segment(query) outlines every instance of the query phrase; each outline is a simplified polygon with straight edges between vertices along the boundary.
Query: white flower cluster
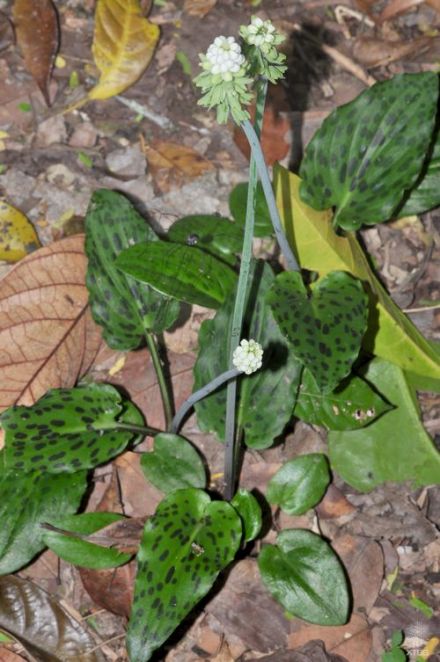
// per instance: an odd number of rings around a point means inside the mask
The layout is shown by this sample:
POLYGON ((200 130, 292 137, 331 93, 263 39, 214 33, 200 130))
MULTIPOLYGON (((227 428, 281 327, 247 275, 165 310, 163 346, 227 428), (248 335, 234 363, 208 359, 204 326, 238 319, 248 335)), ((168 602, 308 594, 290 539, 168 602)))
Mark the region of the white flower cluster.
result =
POLYGON ((237 369, 246 374, 249 375, 261 368, 262 364, 263 349, 259 343, 252 339, 249 340, 243 339, 240 344, 233 353, 233 364, 237 369))
POLYGON ((273 45, 275 41, 275 28, 270 20, 263 21, 261 18, 254 16, 251 20, 251 24, 242 30, 242 35, 248 43, 261 48, 264 44, 273 45))
POLYGON ((210 70, 212 74, 221 74, 224 81, 228 81, 232 80, 234 74, 238 73, 245 62, 245 58, 239 45, 233 37, 218 36, 209 47, 206 53, 206 59, 210 66, 210 70))

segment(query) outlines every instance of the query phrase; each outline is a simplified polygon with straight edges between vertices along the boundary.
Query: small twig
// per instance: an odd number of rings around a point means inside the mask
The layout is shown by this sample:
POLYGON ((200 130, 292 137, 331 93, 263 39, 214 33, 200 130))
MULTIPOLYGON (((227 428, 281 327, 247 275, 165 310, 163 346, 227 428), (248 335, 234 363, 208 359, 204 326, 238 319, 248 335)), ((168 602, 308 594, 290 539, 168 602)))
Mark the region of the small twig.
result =
POLYGON ((402 309, 404 313, 417 313, 429 311, 434 311, 438 309, 440 309, 440 304, 432 304, 434 305, 430 305, 419 307, 402 309))
POLYGON ((161 116, 152 111, 144 105, 134 100, 126 98, 118 94, 115 98, 121 103, 126 106, 132 110, 137 114, 142 116, 154 123, 163 129, 174 129, 174 124, 168 118, 161 116))
POLYGON ((102 642, 91 649, 86 651, 86 654, 89 655, 94 652, 107 646, 108 644, 121 639, 125 638, 126 634, 122 633, 102 642))

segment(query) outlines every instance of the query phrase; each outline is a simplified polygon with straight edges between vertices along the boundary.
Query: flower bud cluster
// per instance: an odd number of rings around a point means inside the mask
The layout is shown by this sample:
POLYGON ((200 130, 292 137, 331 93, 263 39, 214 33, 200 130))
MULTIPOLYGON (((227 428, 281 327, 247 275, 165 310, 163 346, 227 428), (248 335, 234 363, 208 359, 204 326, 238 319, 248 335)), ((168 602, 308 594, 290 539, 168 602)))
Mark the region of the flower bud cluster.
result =
POLYGON ((220 74, 224 81, 232 81, 234 74, 238 74, 245 63, 245 58, 239 45, 233 37, 218 36, 210 46, 206 54, 206 60, 210 66, 211 74, 220 74))
POLYGON ((243 339, 233 353, 233 364, 237 369, 246 374, 249 375, 259 369, 262 365, 263 349, 259 343, 252 339, 249 340, 243 339))

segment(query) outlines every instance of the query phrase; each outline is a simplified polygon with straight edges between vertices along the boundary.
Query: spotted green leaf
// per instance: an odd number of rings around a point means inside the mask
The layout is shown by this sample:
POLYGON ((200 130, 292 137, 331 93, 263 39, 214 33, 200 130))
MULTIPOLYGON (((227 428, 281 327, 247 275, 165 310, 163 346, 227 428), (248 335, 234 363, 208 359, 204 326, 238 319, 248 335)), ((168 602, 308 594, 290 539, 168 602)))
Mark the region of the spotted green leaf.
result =
POLYGON ((317 283, 309 297, 299 272, 284 272, 277 277, 268 295, 267 300, 282 331, 287 338, 296 357, 310 370, 320 389, 325 392, 332 391, 350 371, 351 366, 359 354, 362 338, 367 328, 368 300, 360 282, 344 272, 331 272, 317 283))
POLYGON ((189 246, 168 242, 146 242, 124 250, 119 256, 116 262, 117 266, 125 273, 132 276, 138 280, 147 283, 159 291, 182 301, 212 308, 218 308, 232 290, 237 280, 235 272, 223 262, 195 246, 189 246))
MULTIPOLYGON (((300 365, 289 351, 288 344, 282 335, 265 300, 265 296, 274 279, 271 267, 261 262, 252 264, 247 295, 245 322, 246 334, 260 343, 264 349, 263 367, 252 375, 239 378, 239 405, 237 413, 237 424, 244 429, 244 439, 247 446, 255 448, 267 448, 282 431, 291 417, 299 384, 301 370, 300 365)), ((194 390, 199 389, 228 368, 228 358, 225 340, 230 334, 233 311, 233 299, 231 296, 218 311, 214 319, 203 322, 199 335, 199 353, 194 369, 195 381, 194 390)), ((196 404, 198 423, 203 431, 213 431, 223 441, 225 429, 226 387, 222 387, 196 404)))
POLYGON ((259 568, 263 582, 276 600, 291 614, 309 622, 324 625, 340 625, 346 622, 349 611, 349 595, 344 572, 341 564, 328 543, 310 531, 298 529, 296 530, 284 530, 278 536, 276 545, 267 545, 263 547, 258 559, 259 568))
POLYGON ((141 467, 147 479, 160 490, 166 494, 170 492, 188 487, 206 488, 206 472, 202 459, 194 447, 185 439, 177 435, 169 433, 162 433, 155 437, 153 451, 141 455, 141 467))
POLYGON ((262 525, 262 515, 261 508, 255 496, 250 492, 244 489, 239 489, 231 501, 231 505, 236 509, 242 521, 243 529, 243 538, 244 542, 248 542, 254 540, 260 532, 262 525))
MULTIPOLYGON (((273 228, 266 200, 261 183, 258 183, 256 192, 255 215, 255 227, 254 236, 259 237, 265 237, 273 235, 273 228)), ((235 220, 238 225, 244 228, 245 224, 247 203, 248 187, 248 183, 239 183, 233 190, 230 195, 229 202, 230 211, 235 220)))
POLYGON ((103 335, 109 346, 115 349, 126 350, 137 348, 142 341, 146 330, 159 333, 171 326, 177 318, 180 308, 178 303, 126 275, 115 267, 114 261, 122 250, 136 243, 147 241, 157 241, 158 237, 129 201, 121 194, 115 191, 103 189, 94 192, 86 217, 86 237, 85 248, 88 259, 88 267, 86 280, 93 318, 103 329, 103 335))
POLYGON ((275 474, 269 482, 266 495, 270 503, 279 505, 282 510, 290 515, 300 515, 317 505, 324 495, 330 481, 330 474, 326 456, 320 452, 299 456, 285 463, 275 474))
POLYGON ((72 472, 90 468, 106 462, 123 451, 135 434, 130 430, 124 429, 124 424, 143 425, 143 417, 133 404, 123 401, 118 391, 113 386, 102 384, 92 384, 70 389, 54 389, 50 391, 32 406, 13 406, 0 415, 0 423, 5 432, 5 467, 9 470, 24 472, 42 471, 51 473, 72 472))
POLYGON ((385 393, 395 408, 365 428, 358 430, 329 432, 329 454, 332 466, 346 482, 361 491, 368 491, 380 484, 387 481, 401 482, 412 481, 415 487, 440 483, 440 454, 421 423, 419 407, 416 394, 403 370, 388 362, 377 358, 370 362, 365 378, 379 391, 385 393))
POLYGON ((4 469, 4 450, 0 455, 0 464, 3 468, 0 474, 0 574, 13 573, 25 565, 45 547, 43 523, 66 514, 75 512, 79 506, 87 488, 86 475, 84 471, 73 474, 54 475, 37 471, 25 473, 4 469))
POLYGON ((243 228, 223 217, 212 215, 192 215, 183 217, 173 224, 168 232, 168 237, 170 241, 198 247, 230 264, 234 265, 237 260, 235 255, 241 251, 243 236, 243 228))
POLYGON ((294 415, 300 419, 308 423, 325 427, 331 430, 340 430, 359 429, 371 423, 377 418, 393 407, 366 381, 358 376, 352 375, 341 383, 335 390, 329 393, 322 393, 309 370, 303 369, 302 380, 294 410, 294 415))
POLYGON ((321 277, 334 270, 345 271, 362 280, 369 295, 369 323, 367 332, 363 339, 363 346, 369 353, 389 360, 409 372, 428 378, 434 383, 440 379, 440 354, 438 346, 427 341, 407 316, 403 314, 387 293, 371 269, 369 262, 353 232, 344 237, 339 235, 332 229, 330 211, 321 212, 314 210, 300 200, 299 192, 300 180, 297 176, 278 166, 276 173, 277 202, 282 216, 287 235, 293 249, 298 256, 302 268, 318 272, 321 277))
POLYGON ((431 152, 426 163, 425 163, 414 187, 407 195, 402 207, 398 210, 397 217, 401 217, 420 214, 440 205, 440 130, 437 130, 431 152))
POLYGON ((138 555, 138 570, 135 585, 134 601, 127 634, 127 645, 130 662, 145 662, 150 659, 153 652, 165 642, 177 626, 201 599, 208 593, 220 571, 232 561, 239 547, 242 534, 240 517, 229 503, 211 500, 205 492, 192 488, 172 492, 159 505, 155 514, 146 524, 138 555))
POLYGON ((403 198, 405 191, 414 186, 420 173, 432 139, 437 110, 438 88, 438 75, 432 72, 402 74, 378 83, 361 93, 355 100, 338 108, 330 114, 307 147, 300 171, 303 181, 300 191, 303 201, 312 207, 321 210, 335 206, 334 224, 346 230, 356 230, 363 224, 373 224, 390 219, 403 198))

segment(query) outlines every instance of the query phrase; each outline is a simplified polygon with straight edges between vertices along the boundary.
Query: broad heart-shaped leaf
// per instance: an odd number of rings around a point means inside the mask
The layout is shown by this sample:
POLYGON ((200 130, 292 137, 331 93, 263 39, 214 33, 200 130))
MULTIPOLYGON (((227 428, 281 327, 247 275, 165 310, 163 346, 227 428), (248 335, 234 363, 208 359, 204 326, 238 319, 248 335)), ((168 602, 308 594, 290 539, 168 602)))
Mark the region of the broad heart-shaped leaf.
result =
POLYGON ((356 230, 363 224, 374 224, 389 219, 404 196, 405 191, 414 185, 420 173, 432 139, 437 109, 438 89, 438 76, 432 72, 402 74, 378 83, 361 93, 355 100, 336 109, 324 122, 307 147, 300 171, 303 181, 300 191, 303 201, 316 209, 323 210, 333 206, 337 209, 332 223, 347 230, 356 230))
POLYGON ((98 84, 88 92, 88 99, 105 99, 120 94, 137 81, 143 73, 150 62, 159 37, 159 27, 142 16, 139 0, 98 0, 95 16, 95 29, 92 49, 95 62, 101 74, 98 84))
POLYGON ((0 547, 0 574, 12 573, 28 563, 33 557, 45 547, 43 537, 45 532, 40 524, 76 511, 79 506, 87 487, 85 471, 72 474, 55 475, 38 472, 26 473, 4 470, 4 450, 0 456, 0 465, 2 469, 0 476, 0 547))
POLYGON ((135 433, 124 428, 124 424, 144 425, 142 415, 132 403, 123 402, 119 393, 113 386, 102 384, 90 384, 71 389, 53 389, 31 407, 17 406, 8 409, 0 417, 0 423, 5 432, 5 467, 9 470, 24 472, 42 471, 51 473, 72 472, 90 468, 108 461, 113 457, 122 452, 135 433))
MULTIPOLYGON (((255 223, 254 236, 259 237, 266 237, 273 234, 273 228, 263 189, 260 181, 257 185, 255 213, 255 223)), ((246 215, 248 183, 240 183, 232 191, 229 198, 229 205, 231 213, 238 226, 241 226, 244 230, 246 215)))
POLYGON ((294 410, 294 415, 300 419, 308 423, 325 427, 331 430, 345 430, 358 429, 368 425, 377 418, 393 407, 378 393, 373 389, 371 385, 359 376, 351 375, 339 386, 332 392, 324 394, 320 391, 316 382, 309 370, 303 369, 302 380, 294 410))
POLYGON ((84 622, 77 621, 71 614, 64 610, 56 599, 34 583, 16 576, 0 577, 0 628, 12 634, 36 660, 44 662, 74 661, 81 662, 104 662, 104 657, 100 651, 96 649, 96 642, 85 626, 84 622))
POLYGON ((206 472, 202 459, 194 447, 182 437, 169 433, 163 433, 156 436, 154 442, 154 451, 141 455, 141 467, 147 479, 160 490, 166 494, 175 490, 189 487, 206 488, 206 472))
POLYGON ((171 326, 177 318, 180 308, 179 304, 160 294, 147 285, 142 284, 127 276, 114 266, 114 262, 121 250, 139 242, 159 240, 154 232, 125 196, 114 191, 103 189, 94 192, 86 217, 86 239, 85 248, 88 259, 88 267, 86 280, 93 317, 104 329, 104 337, 111 348, 122 350, 137 349, 143 338, 146 330, 159 333, 171 326))
POLYGON ((311 508, 317 505, 322 498, 330 481, 330 474, 326 456, 320 452, 299 456, 285 463, 275 474, 269 482, 266 496, 270 503, 279 505, 282 510, 291 515, 301 515, 311 508))
POLYGON ((235 272, 223 262, 195 246, 186 246, 175 243, 161 241, 159 242, 147 242, 133 246, 123 251, 116 260, 116 265, 125 273, 163 293, 182 301, 212 308, 218 308, 232 290, 237 280, 235 272))
POLYGON ((182 620, 209 591, 220 571, 232 561, 240 545, 242 530, 240 518, 233 507, 229 503, 218 501, 212 502, 205 492, 192 488, 172 492, 159 505, 155 514, 146 524, 137 558, 138 566, 133 605, 127 636, 127 646, 131 662, 146 662, 157 648, 162 645, 182 620))
POLYGON ((424 166, 415 186, 406 197, 403 205, 398 211, 396 216, 401 217, 420 214, 440 205, 440 189, 439 185, 440 177, 440 130, 437 130, 432 148, 432 152, 424 166))
POLYGON ((39 239, 32 225, 25 215, 17 209, 0 199, 0 259, 9 262, 15 262, 19 260, 29 253, 37 249, 40 245, 39 239))
POLYGON ((276 600, 290 613, 309 622, 324 625, 340 625, 346 622, 349 609, 349 596, 344 572, 338 559, 329 545, 321 538, 310 531, 298 529, 296 530, 284 530, 278 535, 277 544, 264 546, 258 558, 258 563, 263 582, 276 600))
POLYGON ((244 489, 239 489, 231 501, 231 504, 238 513, 242 521, 243 529, 243 538, 244 542, 248 542, 254 540, 260 532, 262 525, 262 515, 261 508, 255 496, 250 492, 244 489))
POLYGON ((226 218, 214 215, 192 215, 181 218, 172 225, 168 232, 168 239, 173 242, 186 244, 191 246, 196 245, 200 248, 230 264, 234 265, 237 260, 235 255, 241 251, 243 239, 243 228, 226 218))
MULTIPOLYGON (((299 385, 301 366, 289 350, 288 344, 282 335, 265 300, 265 296, 274 279, 271 268, 261 261, 251 265, 247 296, 245 320, 246 335, 260 343, 264 350, 263 367, 252 375, 239 378, 239 400, 237 424, 244 429, 244 439, 247 446, 254 448, 267 448, 282 431, 291 417, 299 385)), ((231 296, 217 313, 214 319, 203 322, 199 335, 199 353, 194 369, 195 382, 194 390, 199 389, 228 368, 228 357, 227 340, 230 335, 234 301, 231 296)), ((196 404, 198 423, 203 431, 212 431, 224 441, 225 429, 226 387, 222 387, 196 404)))
POLYGON ((331 225, 331 213, 315 211, 299 200, 299 187, 300 179, 279 166, 276 173, 276 186, 278 206, 282 215, 288 238, 297 255, 302 268, 318 272, 321 277, 331 271, 340 270, 347 271, 367 285, 370 301, 370 309, 368 329, 363 339, 363 346, 370 353, 388 360, 408 371, 434 379, 440 379, 440 353, 421 334, 413 324, 400 310, 386 292, 372 271, 362 249, 352 233, 344 237, 336 235, 331 225))
POLYGON ((419 409, 415 392, 409 385, 405 374, 396 366, 381 359, 375 359, 370 363, 365 376, 380 392, 385 393, 395 408, 362 430, 329 433, 329 454, 332 466, 346 482, 361 491, 368 491, 386 481, 402 482, 410 479, 416 487, 423 485, 436 484, 440 482, 440 454, 433 445, 420 420, 419 409))
POLYGON ((344 272, 331 272, 321 279, 314 287, 310 299, 299 272, 284 272, 277 277, 268 294, 267 300, 282 331, 287 338, 295 355, 312 373, 320 389, 325 392, 333 390, 350 371, 352 365, 359 353, 362 338, 366 330, 368 310, 368 299, 360 281, 356 280, 344 272))

